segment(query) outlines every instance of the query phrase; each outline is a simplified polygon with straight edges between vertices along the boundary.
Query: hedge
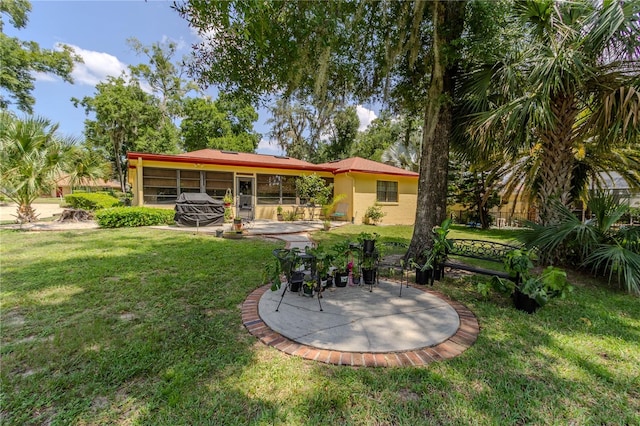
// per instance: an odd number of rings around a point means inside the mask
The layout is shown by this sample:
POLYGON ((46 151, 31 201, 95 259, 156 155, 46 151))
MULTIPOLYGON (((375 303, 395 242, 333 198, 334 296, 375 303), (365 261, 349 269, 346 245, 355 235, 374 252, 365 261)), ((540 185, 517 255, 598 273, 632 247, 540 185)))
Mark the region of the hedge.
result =
POLYGON ((107 228, 131 227, 160 225, 174 224, 174 211, 167 209, 143 207, 116 207, 114 208, 104 209, 96 212, 96 220, 100 227, 107 228))
POLYGON ((94 211, 118 206, 122 204, 119 199, 108 194, 104 193, 74 193, 65 196, 65 202, 73 208, 94 211))

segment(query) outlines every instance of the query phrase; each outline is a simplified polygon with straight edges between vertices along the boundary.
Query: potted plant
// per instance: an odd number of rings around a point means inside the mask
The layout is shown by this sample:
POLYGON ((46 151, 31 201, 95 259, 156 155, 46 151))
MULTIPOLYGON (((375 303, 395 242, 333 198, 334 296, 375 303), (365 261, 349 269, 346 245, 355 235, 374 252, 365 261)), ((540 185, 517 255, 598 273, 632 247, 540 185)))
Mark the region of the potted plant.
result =
POLYGON ((314 288, 316 284, 316 278, 310 275, 306 275, 305 274, 304 279, 302 286, 303 292, 304 295, 312 297, 313 296, 314 288))
POLYGON ((306 253, 314 256, 315 266, 315 270, 317 274, 321 281, 323 287, 328 286, 327 281, 329 278, 329 271, 331 267, 333 259, 333 254, 328 252, 323 246, 319 245, 315 248, 307 248, 306 253))
POLYGON ((487 283, 478 283, 478 290, 485 297, 491 289, 510 295, 514 303, 515 308, 531 314, 547 303, 552 298, 564 298, 574 289, 567 280, 566 273, 562 269, 551 266, 547 267, 540 275, 534 276, 531 272, 533 265, 531 253, 525 250, 517 249, 507 254, 504 263, 505 269, 515 280, 509 280, 494 276, 487 283))
POLYGON ((282 206, 277 206, 277 220, 279 221, 283 221, 283 210, 282 206))
POLYGON ((373 253, 375 250, 375 243, 380 234, 376 233, 361 232, 357 238, 360 244, 363 253, 373 253))
POLYGON ((421 284, 426 284, 430 280, 432 286, 434 281, 442 279, 442 274, 444 267, 443 265, 447 258, 449 253, 452 248, 452 242, 447 238, 451 223, 451 219, 445 219, 440 226, 436 227, 432 230, 432 247, 422 250, 416 258, 410 258, 408 261, 410 266, 416 269, 416 283, 421 284))
POLYGON ((377 271, 377 267, 378 255, 375 251, 371 253, 363 253, 362 261, 361 265, 362 271, 362 277, 365 285, 373 285, 376 279, 377 271))
POLYGON ((230 188, 227 188, 227 189, 223 198, 224 207, 230 207, 233 202, 233 197, 232 192, 230 188))
POLYGON ((335 268, 334 283, 336 287, 344 287, 348 284, 349 264, 353 265, 352 260, 353 254, 353 250, 349 242, 345 240, 335 243, 332 247, 331 251, 333 255, 333 265, 335 268))
POLYGON ((271 283, 271 291, 276 291, 281 287, 282 281, 282 276, 284 275, 291 291, 298 292, 301 288, 304 277, 304 273, 298 269, 302 266, 302 260, 300 256, 300 251, 297 247, 290 249, 277 249, 273 251, 275 257, 274 261, 266 265, 263 277, 263 284, 271 283))
POLYGON ((359 267, 356 265, 355 264, 352 270, 352 281, 354 285, 359 285, 361 280, 361 273, 359 267))

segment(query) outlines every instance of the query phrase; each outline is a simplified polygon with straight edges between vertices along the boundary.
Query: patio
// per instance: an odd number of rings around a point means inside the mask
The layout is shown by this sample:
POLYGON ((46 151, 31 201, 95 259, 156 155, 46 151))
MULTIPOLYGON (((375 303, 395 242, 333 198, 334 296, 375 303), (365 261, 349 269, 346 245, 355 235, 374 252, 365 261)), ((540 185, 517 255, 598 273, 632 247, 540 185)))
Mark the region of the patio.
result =
POLYGON ((289 354, 325 363, 356 366, 379 367, 424 365, 437 360, 451 358, 460 354, 475 342, 479 329, 477 319, 464 305, 450 300, 440 293, 421 288, 404 288, 402 297, 398 297, 399 283, 382 281, 370 293, 367 286, 349 286, 342 288, 329 288, 323 294, 321 312, 317 299, 286 291, 279 312, 275 310, 283 291, 271 291, 267 285, 255 290, 247 299, 242 307, 243 323, 251 333, 264 343, 289 354))

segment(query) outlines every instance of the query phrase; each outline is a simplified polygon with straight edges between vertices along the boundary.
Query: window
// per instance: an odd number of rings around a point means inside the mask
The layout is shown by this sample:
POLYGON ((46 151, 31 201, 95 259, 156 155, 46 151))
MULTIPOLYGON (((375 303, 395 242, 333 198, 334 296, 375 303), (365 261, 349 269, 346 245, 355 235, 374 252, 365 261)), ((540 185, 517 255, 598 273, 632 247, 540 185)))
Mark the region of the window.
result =
POLYGON ((288 204, 296 204, 295 181, 295 176, 270 175, 258 174, 257 177, 257 186, 256 190, 257 200, 257 204, 269 205, 288 204))
POLYGON ((143 180, 144 202, 152 204, 159 204, 175 202, 178 193, 177 186, 177 171, 172 169, 167 169, 151 168, 143 167, 143 180))
POLYGON ((377 181, 377 202, 398 202, 398 183, 391 181, 377 181))
POLYGON ((222 199, 225 195, 227 189, 233 188, 233 172, 205 172, 205 192, 213 198, 222 199))

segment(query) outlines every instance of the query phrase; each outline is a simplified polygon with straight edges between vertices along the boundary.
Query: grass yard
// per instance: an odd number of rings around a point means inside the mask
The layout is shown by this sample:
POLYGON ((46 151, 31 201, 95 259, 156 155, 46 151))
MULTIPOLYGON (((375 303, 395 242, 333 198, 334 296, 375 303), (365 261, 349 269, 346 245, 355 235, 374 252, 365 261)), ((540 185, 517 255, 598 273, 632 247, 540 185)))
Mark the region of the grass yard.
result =
MULTIPOLYGON (((0 230, 1 291, 1 390, 0 423, 8 425, 129 424, 178 425, 213 424, 300 425, 541 424, 640 424, 640 299, 593 284, 587 277, 575 277, 576 290, 569 300, 555 300, 532 316, 516 311, 506 298, 480 299, 471 280, 438 282, 434 287, 468 306, 477 316, 482 330, 475 345, 457 358, 420 368, 358 369, 320 364, 289 356, 257 342, 241 325, 240 304, 259 284, 262 267, 278 244, 259 240, 222 240, 206 235, 148 229, 103 230, 31 233, 0 230)), ((328 233, 319 232, 317 238, 326 241, 358 235, 361 227, 347 226, 328 233)), ((407 227, 378 227, 380 233, 409 240, 412 230, 407 227)), ((481 231, 456 228, 450 237, 459 238, 471 231, 480 237, 481 231)), ((501 242, 512 237, 500 233, 492 236, 501 242)))

